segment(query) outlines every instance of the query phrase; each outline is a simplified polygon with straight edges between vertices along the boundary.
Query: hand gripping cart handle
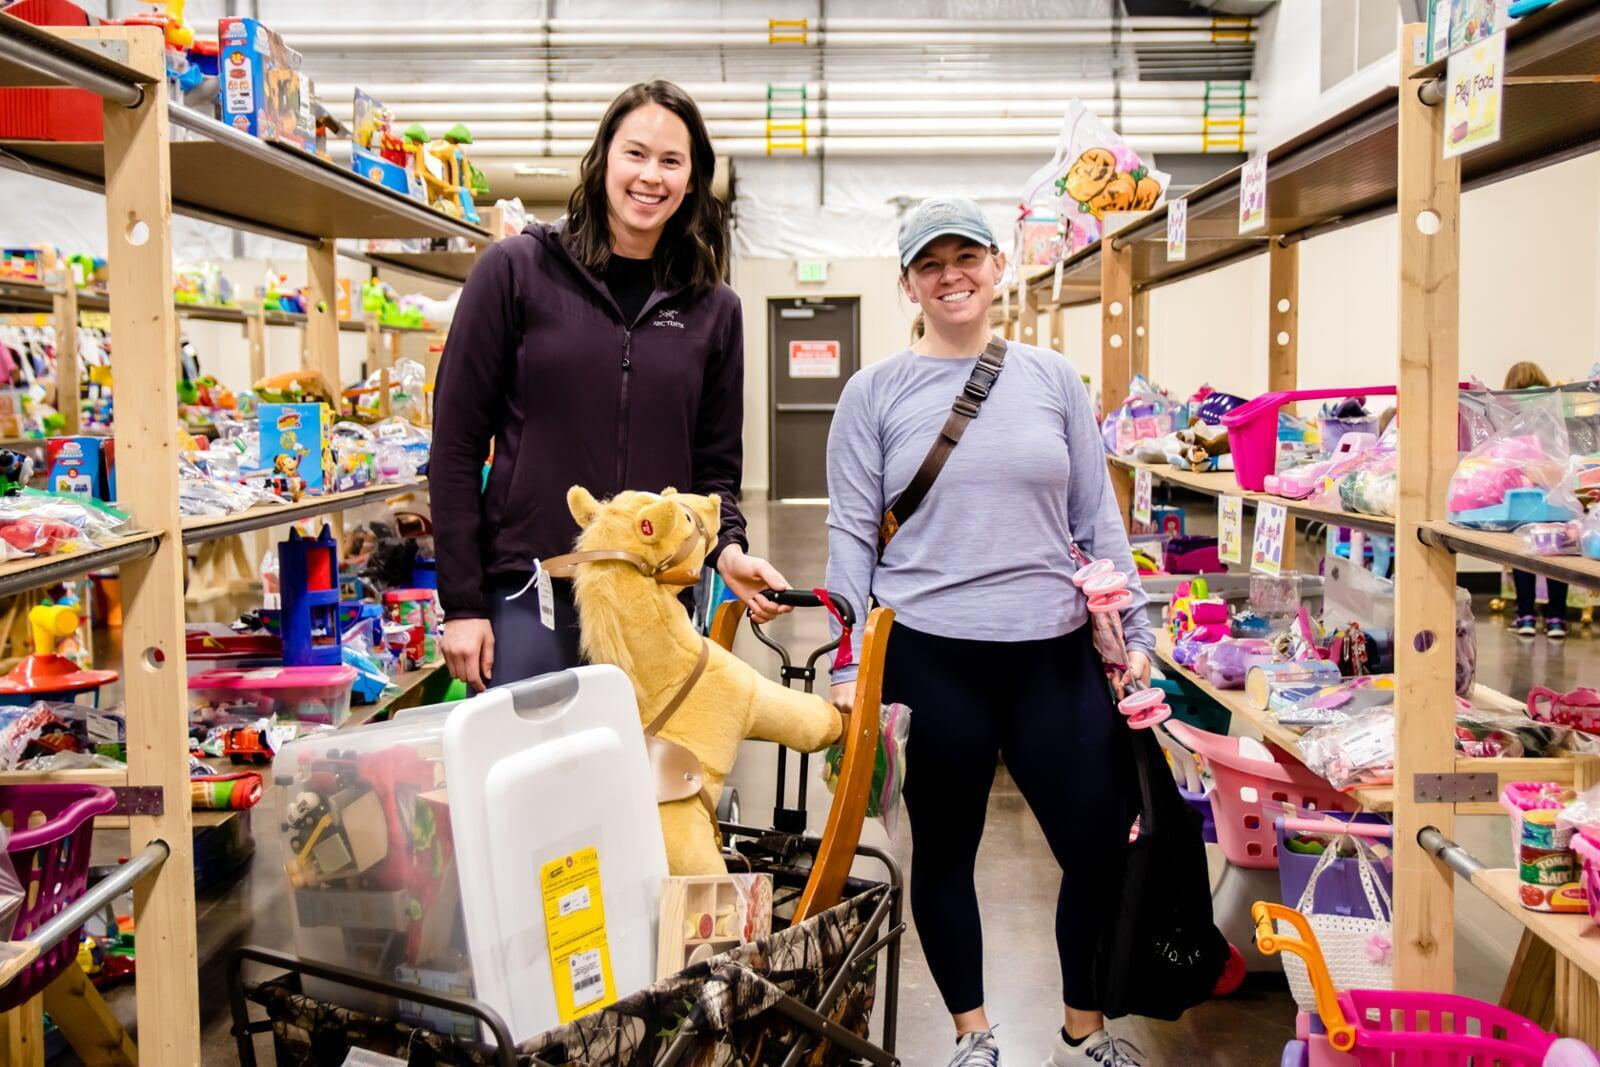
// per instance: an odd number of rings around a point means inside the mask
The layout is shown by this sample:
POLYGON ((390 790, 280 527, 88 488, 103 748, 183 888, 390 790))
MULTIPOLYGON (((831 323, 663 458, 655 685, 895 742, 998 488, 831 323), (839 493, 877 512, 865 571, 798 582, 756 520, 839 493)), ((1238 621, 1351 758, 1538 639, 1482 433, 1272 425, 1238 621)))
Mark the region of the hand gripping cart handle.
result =
MULTIPOLYGON (((751 619, 751 629, 758 640, 779 655, 781 663, 779 678, 790 689, 797 680, 807 694, 814 693, 818 673, 815 665, 822 657, 835 652, 848 641, 857 618, 847 599, 824 590, 767 590, 761 592, 763 597, 781 605, 797 608, 827 608, 844 630, 841 637, 824 644, 810 653, 803 666, 796 666, 787 648, 766 633, 761 625, 751 619)), ((809 754, 800 753, 796 802, 794 807, 785 807, 789 749, 779 746, 773 828, 786 833, 803 834, 807 827, 807 795, 810 775, 809 754)), ((731 651, 742 609, 737 601, 728 601, 716 612, 710 634, 712 641, 731 651)), ((736 811, 719 811, 719 820, 737 822, 736 811)), ((728 808, 731 796, 724 796, 723 808, 728 808)))

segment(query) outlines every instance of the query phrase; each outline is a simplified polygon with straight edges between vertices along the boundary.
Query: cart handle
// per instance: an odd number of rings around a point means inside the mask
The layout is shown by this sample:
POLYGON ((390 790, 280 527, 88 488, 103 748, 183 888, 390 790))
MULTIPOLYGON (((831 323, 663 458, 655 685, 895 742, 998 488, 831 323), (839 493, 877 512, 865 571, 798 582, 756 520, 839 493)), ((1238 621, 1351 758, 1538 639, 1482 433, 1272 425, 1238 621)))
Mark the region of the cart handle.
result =
POLYGON ((1393 839, 1393 825, 1386 823, 1362 823, 1325 818, 1318 819, 1279 817, 1278 821, 1286 830, 1307 833, 1336 835, 1347 834, 1366 837, 1393 839))
MULTIPOLYGON (((761 592, 761 596, 780 605, 799 608, 816 608, 824 606, 822 599, 817 593, 809 590, 792 589, 783 591, 767 589, 761 592)), ((839 611, 844 625, 848 627, 854 626, 856 620, 853 610, 847 600, 840 595, 827 591, 835 608, 839 611)))
POLYGON ((1339 1052, 1349 1053, 1355 1044, 1355 1029, 1346 1019, 1340 1005, 1324 958, 1314 933, 1305 917, 1294 909, 1273 902, 1259 901, 1251 906, 1251 916, 1255 923, 1257 949, 1266 955, 1275 955, 1287 949, 1304 961, 1314 992, 1317 1009, 1331 1046, 1339 1052), (1273 924, 1274 919, 1289 922, 1300 935, 1300 939, 1277 935, 1273 924))

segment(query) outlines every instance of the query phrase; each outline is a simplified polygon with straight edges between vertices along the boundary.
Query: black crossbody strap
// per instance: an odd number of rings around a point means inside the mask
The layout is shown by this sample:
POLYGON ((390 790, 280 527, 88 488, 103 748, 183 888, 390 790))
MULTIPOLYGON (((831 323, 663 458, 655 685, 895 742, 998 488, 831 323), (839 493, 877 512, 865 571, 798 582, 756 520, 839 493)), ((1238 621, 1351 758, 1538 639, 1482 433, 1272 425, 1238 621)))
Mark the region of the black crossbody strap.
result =
POLYGON ((991 337, 952 408, 942 429, 910 483, 882 516, 879 534, 879 558, 891 540, 920 506, 971 421, 978 415, 981 405, 995 385, 1005 361, 1007 343, 998 337, 991 337))

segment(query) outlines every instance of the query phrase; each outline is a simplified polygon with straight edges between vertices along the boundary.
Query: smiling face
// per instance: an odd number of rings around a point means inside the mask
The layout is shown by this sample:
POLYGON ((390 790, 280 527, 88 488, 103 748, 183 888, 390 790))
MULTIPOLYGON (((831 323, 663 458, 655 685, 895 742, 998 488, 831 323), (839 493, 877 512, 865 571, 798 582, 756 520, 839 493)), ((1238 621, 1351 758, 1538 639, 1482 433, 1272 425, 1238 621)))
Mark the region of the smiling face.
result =
POLYGON ((605 181, 608 215, 614 251, 633 258, 649 258, 666 224, 682 204, 691 187, 690 133, 682 120, 670 110, 655 103, 647 103, 627 113, 618 124, 608 149, 605 181))
POLYGON ((907 296, 922 308, 929 328, 948 335, 970 330, 979 318, 986 322, 997 282, 1004 270, 1004 257, 969 239, 956 235, 946 235, 933 240, 915 255, 901 280, 907 296))

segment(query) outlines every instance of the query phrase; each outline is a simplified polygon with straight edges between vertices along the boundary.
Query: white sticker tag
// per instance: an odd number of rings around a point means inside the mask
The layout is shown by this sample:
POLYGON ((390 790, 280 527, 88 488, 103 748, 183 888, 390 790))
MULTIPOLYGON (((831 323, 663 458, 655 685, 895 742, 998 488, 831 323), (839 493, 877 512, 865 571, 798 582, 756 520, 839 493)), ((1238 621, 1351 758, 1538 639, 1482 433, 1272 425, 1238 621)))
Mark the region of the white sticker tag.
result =
POLYGON ((578 889, 561 897, 558 904, 561 916, 565 917, 578 911, 585 910, 590 907, 591 901, 590 894, 587 886, 580 886, 578 889))
POLYGON ((405 1067, 408 1061, 392 1057, 355 1046, 351 1046, 342 1067, 395 1067, 405 1067))
POLYGON ((581 1007, 601 998, 606 990, 601 967, 600 952, 598 948, 574 953, 569 959, 573 1007, 581 1007))
POLYGON ((542 563, 538 563, 535 578, 540 620, 543 626, 548 630, 555 630, 555 609, 551 577, 543 567, 542 563))

